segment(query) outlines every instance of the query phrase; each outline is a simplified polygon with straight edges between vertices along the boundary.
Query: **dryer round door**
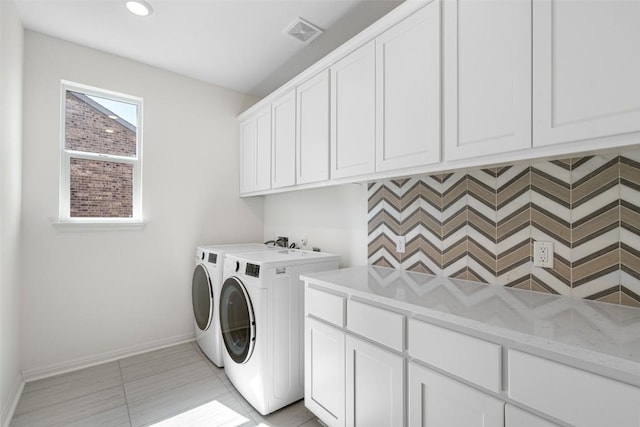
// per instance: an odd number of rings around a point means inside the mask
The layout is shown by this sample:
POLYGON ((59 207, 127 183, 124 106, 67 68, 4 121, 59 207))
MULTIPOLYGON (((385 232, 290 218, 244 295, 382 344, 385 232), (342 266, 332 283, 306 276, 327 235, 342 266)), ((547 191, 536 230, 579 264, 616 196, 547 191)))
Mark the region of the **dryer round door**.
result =
POLYGON ((220 325, 224 344, 227 351, 232 360, 239 364, 245 363, 251 356, 255 342, 255 319, 252 304, 249 296, 242 282, 237 277, 230 277, 224 281, 220 295, 220 305, 219 309, 220 317, 220 325))
POLYGON ((199 329, 203 331, 207 330, 210 326, 212 321, 214 303, 213 290, 211 280, 207 270, 202 264, 196 266, 193 274, 192 283, 192 302, 195 321, 199 329))

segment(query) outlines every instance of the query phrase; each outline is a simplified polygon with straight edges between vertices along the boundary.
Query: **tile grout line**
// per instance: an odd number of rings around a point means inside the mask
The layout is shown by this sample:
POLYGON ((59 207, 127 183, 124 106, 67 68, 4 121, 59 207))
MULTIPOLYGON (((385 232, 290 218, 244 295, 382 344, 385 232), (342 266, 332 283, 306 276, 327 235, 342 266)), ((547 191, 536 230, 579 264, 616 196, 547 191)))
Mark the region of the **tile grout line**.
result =
POLYGON ((120 360, 121 359, 117 360, 118 366, 119 371, 122 384, 123 391, 125 400, 125 404, 127 409, 127 414, 129 421, 129 426, 133 427, 133 423, 132 423, 129 405, 127 394, 122 373, 122 369, 120 364, 120 360))

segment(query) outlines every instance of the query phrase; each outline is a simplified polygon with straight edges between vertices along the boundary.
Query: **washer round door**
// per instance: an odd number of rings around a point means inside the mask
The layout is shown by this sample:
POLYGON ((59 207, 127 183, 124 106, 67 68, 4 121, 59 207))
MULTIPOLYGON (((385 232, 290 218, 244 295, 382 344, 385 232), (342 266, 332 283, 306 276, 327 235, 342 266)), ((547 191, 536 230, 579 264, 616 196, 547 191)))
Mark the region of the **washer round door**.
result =
POLYGON ((241 364, 249 360, 253 351, 255 340, 255 319, 253 309, 250 298, 242 282, 237 277, 231 277, 225 280, 221 289, 219 310, 220 314, 220 324, 223 341, 226 349, 229 355, 234 362, 241 364))
POLYGON ((205 267, 201 264, 196 266, 193 274, 192 283, 192 302, 195 321, 199 329, 203 331, 207 330, 210 326, 212 321, 213 315, 214 300, 212 284, 209 274, 205 267))

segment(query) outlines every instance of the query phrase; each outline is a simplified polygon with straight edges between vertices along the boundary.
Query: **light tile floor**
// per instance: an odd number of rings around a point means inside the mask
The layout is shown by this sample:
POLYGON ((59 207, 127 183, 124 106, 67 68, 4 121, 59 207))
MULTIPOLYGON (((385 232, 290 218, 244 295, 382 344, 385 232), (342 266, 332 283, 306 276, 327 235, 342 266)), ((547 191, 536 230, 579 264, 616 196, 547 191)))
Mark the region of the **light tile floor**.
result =
POLYGON ((201 426, 248 427, 252 426, 317 427, 321 426, 314 415, 306 409, 302 400, 267 416, 262 416, 249 405, 235 389, 225 375, 224 370, 213 365, 193 342, 138 355, 74 372, 27 383, 15 412, 10 427, 49 427, 60 426, 85 427, 158 426, 192 427, 201 426))

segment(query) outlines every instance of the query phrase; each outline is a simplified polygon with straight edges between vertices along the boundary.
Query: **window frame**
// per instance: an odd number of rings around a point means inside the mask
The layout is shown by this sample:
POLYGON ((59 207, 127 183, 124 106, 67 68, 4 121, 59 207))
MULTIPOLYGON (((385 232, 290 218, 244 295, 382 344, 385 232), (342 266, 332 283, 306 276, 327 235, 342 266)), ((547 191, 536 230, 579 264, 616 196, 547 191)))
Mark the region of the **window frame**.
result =
POLYGON ((59 224, 79 224, 104 226, 109 224, 127 226, 143 224, 142 209, 142 157, 143 123, 143 98, 69 81, 61 80, 61 92, 60 153, 59 206, 59 224), (66 148, 66 91, 78 92, 83 94, 136 105, 137 109, 136 142, 136 157, 95 153, 91 152, 72 150, 66 148), (129 164, 133 165, 133 173, 132 216, 127 218, 117 217, 71 217, 70 168, 72 158, 129 164))

